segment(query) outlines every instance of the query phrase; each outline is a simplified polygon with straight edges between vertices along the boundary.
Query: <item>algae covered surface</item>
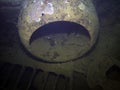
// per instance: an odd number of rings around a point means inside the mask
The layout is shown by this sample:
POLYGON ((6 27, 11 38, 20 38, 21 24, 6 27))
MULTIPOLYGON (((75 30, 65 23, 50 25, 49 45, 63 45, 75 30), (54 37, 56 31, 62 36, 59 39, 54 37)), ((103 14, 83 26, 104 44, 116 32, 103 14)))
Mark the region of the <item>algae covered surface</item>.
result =
MULTIPOLYGON (((81 89, 80 83, 77 83, 81 81, 81 77, 86 87, 88 86, 94 90, 102 89, 105 90, 112 90, 112 88, 117 87, 119 87, 116 85, 120 85, 119 82, 119 78, 116 74, 117 80, 114 77, 114 75, 107 75, 106 73, 110 68, 115 66, 119 68, 120 66, 119 61, 120 63, 120 53, 119 55, 120 47, 120 10, 119 12, 120 7, 118 2, 114 0, 96 0, 95 6, 97 11, 100 23, 99 34, 99 38, 93 49, 85 56, 77 60, 65 63, 46 63, 39 60, 37 60, 33 58, 25 51, 24 50, 20 42, 21 42, 19 37, 18 30, 15 23, 13 22, 9 22, 10 20, 12 21, 14 17, 8 17, 8 13, 4 12, 3 8, 0 8, 2 10, 0 10, 3 16, 0 19, 0 25, 1 29, 0 32, 0 61, 3 62, 9 62, 15 64, 19 64, 24 66, 28 66, 50 72, 53 72, 58 74, 62 74, 71 78, 71 81, 76 80, 73 78, 79 78, 76 81, 75 85, 80 84, 79 87, 81 89)), ((37 45, 33 45, 37 42, 35 40, 31 45, 35 46, 33 50, 43 50, 45 53, 51 49, 52 55, 50 56, 51 60, 55 58, 56 59, 60 58, 58 54, 64 51, 62 51, 56 52, 56 49, 62 50, 61 47, 62 45, 71 44, 73 42, 81 45, 84 42, 82 41, 79 42, 83 42, 81 43, 76 42, 78 41, 77 37, 79 37, 79 35, 72 34, 68 35, 64 34, 60 35, 59 34, 51 37, 50 36, 46 36, 41 39, 40 37, 38 40, 37 45), (43 48, 38 48, 40 49, 36 48, 40 46, 43 45, 43 48), (52 49, 54 46, 55 48, 57 43, 58 44, 57 48, 52 49), (73 38, 71 38, 71 36, 76 36, 73 38), (49 43, 45 41, 48 39, 49 43), (44 43, 39 43, 39 41, 44 43), (70 38, 72 39, 68 39, 69 38, 70 38), (66 40, 68 41, 63 41, 66 40), (45 45, 43 44, 46 43, 45 45)), ((73 51, 70 45, 67 50, 69 49, 71 50, 67 51, 73 53, 73 51)), ((7 11, 9 12, 9 16, 13 16, 16 14, 10 13, 13 11, 7 11)), ((85 7, 81 4, 82 8, 84 8, 85 7)), ((77 49, 79 47, 73 47, 77 49)), ((119 88, 117 89, 113 89, 115 90, 119 90, 119 88)), ((70 55, 69 53, 65 53, 65 54, 69 54, 70 55)), ((74 51, 76 54, 77 52, 74 51)), ((19 10, 14 11, 15 12, 19 10)), ((85 40, 87 40, 86 37, 85 40)), ((49 57, 49 52, 48 55, 49 57)))
POLYGON ((86 50, 89 46, 89 38, 88 38, 83 35, 79 34, 75 35, 75 33, 71 33, 70 35, 64 34, 58 34, 46 36, 43 37, 38 40, 35 40, 31 45, 33 52, 37 52, 35 53, 41 56, 41 58, 42 58, 48 61, 49 62, 53 62, 55 61, 58 62, 56 61, 61 62, 67 60, 72 60, 77 58, 80 57, 81 53, 85 53, 82 51, 86 51, 86 50))
MULTIPOLYGON (((98 20, 94 6, 91 0, 85 0, 87 1, 79 0, 58 0, 60 1, 52 0, 32 0, 30 1, 26 0, 22 5, 23 7, 20 13, 18 24, 19 34, 21 41, 27 50, 36 57, 44 59, 44 61, 55 62, 69 61, 77 58, 82 56, 84 54, 92 47, 95 42, 97 38, 98 32, 98 20), (81 35, 80 36, 82 37, 77 37, 74 35, 64 36, 70 39, 63 42, 66 42, 66 44, 62 46, 60 44, 56 44, 53 49, 47 49, 51 46, 47 44, 46 40, 41 41, 41 45, 39 50, 38 46, 37 46, 40 42, 39 40, 37 44, 37 40, 35 41, 36 45, 34 43, 34 48, 32 43, 32 45, 30 45, 29 42, 34 32, 37 32, 38 28, 41 28, 45 26, 47 30, 43 30, 43 32, 55 32, 55 31, 56 27, 58 27, 58 28, 56 31, 62 31, 62 30, 58 29, 63 27, 67 29, 68 30, 66 30, 62 28, 63 30, 64 31, 69 31, 68 29, 70 29, 69 27, 73 28, 76 29, 72 31, 77 31, 78 28, 75 28, 78 26, 72 27, 71 26, 71 24, 65 27, 65 22, 61 23, 61 27, 58 25, 54 24, 53 28, 51 29, 47 28, 47 25, 53 22, 58 23, 56 22, 63 21, 64 21, 73 23, 78 24, 84 27, 88 33, 90 37, 87 41, 86 38, 88 37, 81 35), (45 51, 41 50, 43 49, 42 46, 46 46, 45 51), (78 45, 80 44, 85 44, 83 45, 78 45), (72 45, 69 43, 73 43, 72 45), (82 39, 84 40, 79 40, 82 39), (55 52, 54 50, 55 48, 55 52), (57 59, 56 57, 57 55, 57 59)), ((55 36, 56 37, 52 36, 57 39, 55 42, 57 43, 61 42, 58 35, 55 36)), ((54 40, 51 39, 52 42, 53 40, 53 44, 54 44, 54 40)), ((83 29, 79 30, 82 31, 82 30, 83 29)), ((62 38, 62 33, 61 36, 62 38)))

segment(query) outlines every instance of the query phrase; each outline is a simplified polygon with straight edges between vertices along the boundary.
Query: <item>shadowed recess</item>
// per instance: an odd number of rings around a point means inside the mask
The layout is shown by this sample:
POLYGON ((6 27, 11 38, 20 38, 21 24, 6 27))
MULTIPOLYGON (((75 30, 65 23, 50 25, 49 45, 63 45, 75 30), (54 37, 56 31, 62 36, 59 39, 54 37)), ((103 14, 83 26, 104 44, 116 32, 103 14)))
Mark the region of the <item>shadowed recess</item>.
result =
POLYGON ((113 80, 120 81, 120 67, 116 66, 118 65, 114 65, 108 69, 106 73, 107 78, 113 80))
POLYGON ((55 21, 57 22, 52 22, 45 25, 44 25, 36 30, 31 36, 29 43, 30 44, 35 40, 41 37, 50 35, 54 34, 67 33, 68 35, 72 33, 79 34, 77 33, 84 35, 90 39, 90 36, 88 30, 87 30, 82 26, 79 24, 73 22, 63 21, 55 21))

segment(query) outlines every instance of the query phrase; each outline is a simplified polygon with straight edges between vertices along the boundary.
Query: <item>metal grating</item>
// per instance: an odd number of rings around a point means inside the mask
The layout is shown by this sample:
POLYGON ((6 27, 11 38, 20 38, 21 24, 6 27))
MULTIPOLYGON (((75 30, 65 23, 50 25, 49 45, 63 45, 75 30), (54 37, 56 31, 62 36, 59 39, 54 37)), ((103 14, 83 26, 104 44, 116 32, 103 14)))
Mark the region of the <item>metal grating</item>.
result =
POLYGON ((12 64, 8 63, 0 63, 0 90, 71 90, 69 89, 70 87, 70 78, 66 77, 63 75, 59 75, 55 73, 51 72, 46 72, 42 70, 38 69, 35 69, 31 67, 25 67, 21 65, 12 64))

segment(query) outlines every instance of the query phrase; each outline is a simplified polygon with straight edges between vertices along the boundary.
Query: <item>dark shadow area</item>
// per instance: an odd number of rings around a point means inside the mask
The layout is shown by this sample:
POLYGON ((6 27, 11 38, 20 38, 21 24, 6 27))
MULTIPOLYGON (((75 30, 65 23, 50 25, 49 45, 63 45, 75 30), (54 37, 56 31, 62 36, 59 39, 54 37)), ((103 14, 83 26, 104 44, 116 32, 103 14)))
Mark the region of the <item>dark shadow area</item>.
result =
POLYGON ((92 90, 104 90, 102 86, 98 85, 94 86, 96 87, 89 89, 92 90))
POLYGON ((118 65, 114 65, 108 69, 106 73, 107 78, 113 80, 120 81, 120 67, 116 66, 118 65))
POLYGON ((90 89, 87 82, 86 75, 82 74, 84 73, 74 71, 72 77, 73 75, 73 79, 72 84, 73 85, 72 90, 79 90, 77 89, 86 90, 90 90, 90 89))
POLYGON ((38 38, 49 35, 55 34, 59 33, 57 34, 63 33, 67 33, 68 35, 72 33, 77 33, 75 34, 79 33, 83 35, 84 35, 90 39, 90 37, 89 33, 84 27, 79 24, 73 22, 63 21, 57 21, 55 22, 49 23, 37 29, 32 35, 30 39, 30 44, 35 40, 38 38))
POLYGON ((8 63, 4 62, 5 63, 0 62, 0 90, 4 90, 4 88, 8 90, 19 90, 17 89, 24 90, 69 90, 69 88, 70 78, 65 76, 62 74, 58 74, 54 72, 47 72, 43 70, 31 67, 29 67, 17 64, 8 63))

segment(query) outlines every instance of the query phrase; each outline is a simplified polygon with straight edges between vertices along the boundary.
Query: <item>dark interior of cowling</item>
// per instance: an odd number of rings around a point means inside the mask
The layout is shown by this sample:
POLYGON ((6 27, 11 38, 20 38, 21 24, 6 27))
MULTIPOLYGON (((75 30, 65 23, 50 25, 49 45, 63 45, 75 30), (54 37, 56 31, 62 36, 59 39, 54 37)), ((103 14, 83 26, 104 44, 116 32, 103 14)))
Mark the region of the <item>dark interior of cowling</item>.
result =
MULTIPOLYGON (((120 90, 120 57, 120 5, 120 1, 118 0, 93 0, 98 16, 100 24, 99 33, 99 39, 95 45, 95 46, 94 50, 93 50, 83 58, 79 60, 63 64, 59 63, 56 64, 40 62, 41 61, 36 61, 27 55, 24 51, 21 45, 21 42, 19 37, 17 25, 19 13, 20 12, 22 0, 15 1, 13 0, 1 0, 0 3, 0 90, 120 90), (104 68, 101 69, 101 67, 104 67, 107 63, 109 66, 104 74, 105 74, 108 81, 103 82, 103 86, 97 82, 92 86, 88 80, 91 74, 93 80, 99 80, 102 78, 98 76, 100 76, 104 68), (92 72, 93 74, 95 76, 92 76, 92 72), (100 73, 96 73, 99 72, 100 70, 100 73), (108 61, 108 63, 105 62, 108 61), (109 63, 110 60, 110 65, 109 63)), ((38 29, 31 38, 31 42, 30 43, 35 39, 38 33, 41 34, 38 29)), ((85 32, 82 33, 88 36, 90 36, 89 35, 85 32)), ((79 31, 75 32, 79 34, 79 31)), ((82 29, 84 29, 83 26, 82 29)))
POLYGON ((78 34, 82 34, 89 38, 90 40, 90 36, 88 31, 82 26, 78 24, 73 22, 63 21, 57 21, 55 22, 49 23, 37 29, 32 35, 30 39, 30 44, 35 40, 38 38, 43 37, 41 36, 45 36, 53 34, 57 34, 58 32, 58 34, 62 33, 66 33, 68 35, 72 33, 78 34))

